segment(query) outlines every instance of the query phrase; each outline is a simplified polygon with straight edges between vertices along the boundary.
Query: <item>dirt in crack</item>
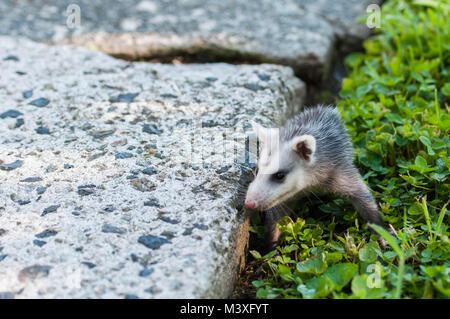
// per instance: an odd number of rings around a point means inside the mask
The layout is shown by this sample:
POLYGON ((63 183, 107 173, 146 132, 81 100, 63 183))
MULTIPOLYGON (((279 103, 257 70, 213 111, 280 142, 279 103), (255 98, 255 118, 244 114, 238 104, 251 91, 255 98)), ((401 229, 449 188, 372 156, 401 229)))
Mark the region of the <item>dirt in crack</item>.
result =
POLYGON ((256 55, 244 54, 237 51, 227 50, 197 49, 191 50, 183 50, 173 51, 163 54, 154 54, 146 56, 138 56, 119 54, 110 54, 114 57, 128 61, 135 62, 135 61, 142 62, 172 64, 192 64, 215 63, 225 63, 237 65, 240 64, 248 64, 255 65, 264 63, 268 63, 268 61, 262 57, 256 55))
POLYGON ((222 48, 206 48, 202 47, 198 48, 194 47, 180 50, 170 50, 166 52, 152 53, 140 55, 136 52, 124 53, 113 53, 106 51, 104 52, 116 58, 132 62, 143 62, 169 64, 194 64, 217 63, 226 63, 236 65, 244 64, 253 65, 258 65, 263 63, 287 66, 292 68, 296 77, 302 79, 306 84, 316 86, 321 85, 323 72, 323 67, 314 56, 304 58, 296 63, 290 63, 286 61, 281 61, 275 60, 256 54, 244 53, 239 51, 222 48))

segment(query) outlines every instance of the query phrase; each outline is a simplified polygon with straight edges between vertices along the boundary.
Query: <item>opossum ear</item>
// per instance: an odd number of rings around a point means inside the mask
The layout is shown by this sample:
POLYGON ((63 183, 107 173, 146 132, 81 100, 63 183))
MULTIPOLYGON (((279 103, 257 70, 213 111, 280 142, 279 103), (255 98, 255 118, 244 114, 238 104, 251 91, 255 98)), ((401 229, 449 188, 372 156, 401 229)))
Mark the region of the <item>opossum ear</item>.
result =
POLYGON ((265 128, 257 123, 253 121, 250 121, 253 131, 260 141, 265 144, 269 142, 270 142, 271 138, 275 138, 275 136, 277 129, 269 128, 265 128))
POLYGON ((303 135, 301 136, 295 137, 292 141, 292 145, 293 149, 301 158, 309 163, 313 162, 314 155, 316 148, 316 141, 314 137, 310 135, 303 135))

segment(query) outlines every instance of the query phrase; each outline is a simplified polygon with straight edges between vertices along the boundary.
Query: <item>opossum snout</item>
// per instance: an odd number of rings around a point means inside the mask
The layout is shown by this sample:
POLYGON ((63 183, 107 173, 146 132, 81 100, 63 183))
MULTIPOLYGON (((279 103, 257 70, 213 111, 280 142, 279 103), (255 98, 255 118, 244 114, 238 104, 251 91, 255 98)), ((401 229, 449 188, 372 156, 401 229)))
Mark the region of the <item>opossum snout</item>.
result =
POLYGON ((248 198, 245 202, 245 207, 251 209, 256 209, 257 205, 255 201, 251 200, 248 200, 248 198))
MULTIPOLYGON (((245 207, 250 209, 257 210, 261 208, 262 200, 260 196, 260 194, 256 193, 254 190, 250 189, 247 192, 244 205, 245 205, 245 207)), ((250 185, 250 186, 251 187, 253 184, 250 185)))

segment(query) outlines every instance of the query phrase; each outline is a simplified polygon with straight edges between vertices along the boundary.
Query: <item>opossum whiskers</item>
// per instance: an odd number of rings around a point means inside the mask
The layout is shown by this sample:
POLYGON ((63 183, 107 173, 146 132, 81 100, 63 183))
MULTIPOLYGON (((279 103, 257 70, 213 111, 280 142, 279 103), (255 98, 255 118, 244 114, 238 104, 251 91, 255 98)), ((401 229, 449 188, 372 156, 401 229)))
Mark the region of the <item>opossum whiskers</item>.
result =
MULTIPOLYGON (((325 204, 325 202, 311 190, 308 192, 311 193, 316 199, 320 201, 321 204, 325 204)), ((311 201, 310 201, 311 203, 313 202, 311 201)))

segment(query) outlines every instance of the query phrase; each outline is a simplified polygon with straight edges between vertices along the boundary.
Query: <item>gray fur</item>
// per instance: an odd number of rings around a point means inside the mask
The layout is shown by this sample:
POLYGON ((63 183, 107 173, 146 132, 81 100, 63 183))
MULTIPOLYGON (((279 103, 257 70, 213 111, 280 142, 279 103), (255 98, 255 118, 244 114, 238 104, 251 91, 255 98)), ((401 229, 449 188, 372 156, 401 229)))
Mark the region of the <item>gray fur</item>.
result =
POLYGON ((289 213, 285 210, 279 210, 271 209, 266 212, 265 217, 265 233, 266 237, 265 239, 266 243, 266 247, 269 251, 275 249, 280 237, 281 233, 277 226, 278 222, 285 216, 289 213))
MULTIPOLYGON (((319 105, 320 106, 307 108, 303 112, 292 119, 288 120, 286 124, 280 130, 280 139, 285 142, 290 140, 294 137, 306 134, 312 135, 316 140, 316 151, 315 155, 316 159, 315 169, 322 175, 322 171, 329 171, 330 167, 334 169, 339 168, 345 169, 350 167, 353 168, 353 153, 351 141, 343 124, 338 111, 336 108, 323 106, 319 105)), ((327 176, 330 174, 323 174, 327 176)))

